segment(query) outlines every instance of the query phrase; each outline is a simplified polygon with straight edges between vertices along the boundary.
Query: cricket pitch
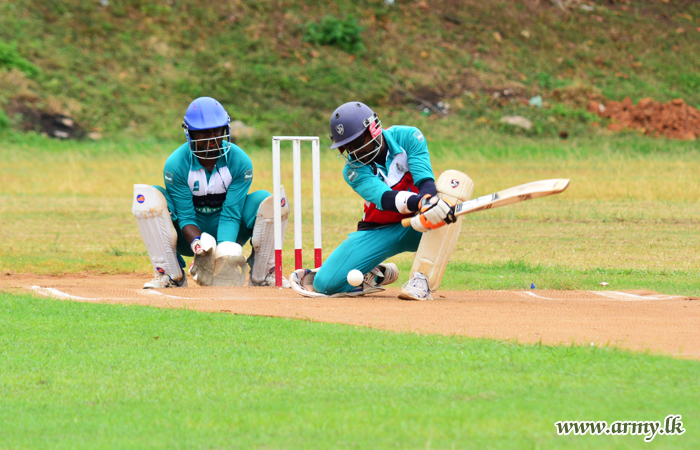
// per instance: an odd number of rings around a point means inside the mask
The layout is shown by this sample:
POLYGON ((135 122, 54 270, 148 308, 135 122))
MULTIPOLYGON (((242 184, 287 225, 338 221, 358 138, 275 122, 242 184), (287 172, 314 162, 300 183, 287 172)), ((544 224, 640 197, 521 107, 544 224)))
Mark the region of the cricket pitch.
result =
POLYGON ((700 360, 700 298, 666 295, 644 290, 620 291, 567 291, 545 290, 499 291, 438 291, 433 301, 417 302, 398 300, 398 287, 364 297, 317 299, 300 297, 289 289, 254 287, 192 287, 175 289, 145 290, 141 288, 146 280, 143 275, 74 275, 57 277, 18 274, 4 276, 0 289, 11 292, 28 292, 61 300, 130 305, 143 305, 166 308, 187 308, 200 311, 290 318, 368 327, 392 331, 455 335, 530 343, 608 346, 700 360))

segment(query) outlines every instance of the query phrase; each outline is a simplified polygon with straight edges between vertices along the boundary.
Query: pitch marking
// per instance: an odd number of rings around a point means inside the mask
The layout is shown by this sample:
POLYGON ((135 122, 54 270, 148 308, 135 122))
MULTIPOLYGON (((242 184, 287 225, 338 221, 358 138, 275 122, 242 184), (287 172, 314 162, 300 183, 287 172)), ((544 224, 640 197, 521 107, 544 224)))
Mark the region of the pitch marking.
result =
POLYGON ((540 296, 532 292, 528 291, 521 291, 522 295, 523 294, 537 298, 549 300, 560 300, 558 299, 551 298, 540 296))
POLYGON ((90 298, 75 296, 65 293, 54 288, 43 288, 39 286, 31 286, 31 289, 39 294, 44 296, 65 299, 81 300, 94 301, 99 301, 103 299, 90 298))
POLYGON ((164 296, 170 298, 180 299, 185 300, 193 300, 193 299, 185 297, 181 297, 167 294, 164 294, 155 290, 149 289, 148 289, 141 291, 136 291, 143 294, 157 295, 164 296))
POLYGON ((658 300, 669 300, 674 299, 685 298, 682 296, 670 296, 660 297, 644 296, 640 295, 616 291, 588 291, 599 295, 608 298, 610 298, 622 301, 635 301, 658 300))

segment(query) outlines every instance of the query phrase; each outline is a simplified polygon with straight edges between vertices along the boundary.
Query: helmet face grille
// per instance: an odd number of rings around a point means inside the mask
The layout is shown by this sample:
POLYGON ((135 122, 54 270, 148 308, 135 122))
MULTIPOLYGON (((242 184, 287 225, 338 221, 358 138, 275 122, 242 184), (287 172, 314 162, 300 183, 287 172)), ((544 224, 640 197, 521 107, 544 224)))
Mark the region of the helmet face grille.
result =
POLYGON ((231 146, 230 139, 230 129, 227 127, 223 134, 215 137, 199 139, 189 139, 190 150, 194 156, 201 160, 214 160, 226 155, 229 151, 231 146))

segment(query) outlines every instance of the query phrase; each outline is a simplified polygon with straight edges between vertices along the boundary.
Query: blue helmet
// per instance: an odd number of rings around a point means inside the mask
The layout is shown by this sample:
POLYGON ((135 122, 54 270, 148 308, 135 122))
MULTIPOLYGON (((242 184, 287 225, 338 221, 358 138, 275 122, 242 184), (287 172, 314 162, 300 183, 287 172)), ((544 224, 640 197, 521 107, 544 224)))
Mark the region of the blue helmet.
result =
POLYGON ((230 146, 230 118, 228 114, 221 104, 215 99, 208 97, 201 97, 196 99, 189 105, 185 114, 182 126, 193 154, 202 159, 215 159, 228 153, 230 146), (190 135, 190 131, 198 131, 219 128, 226 127, 223 135, 212 138, 193 140, 190 135), (216 143, 219 153, 214 157, 208 157, 206 156, 210 151, 207 144, 203 149, 198 149, 199 143, 205 143, 212 140, 216 143))
POLYGON ((346 146, 361 136, 369 129, 372 139, 369 143, 359 148, 348 150, 347 159, 351 165, 357 163, 365 165, 373 161, 381 149, 383 144, 382 130, 381 123, 376 113, 366 105, 360 102, 349 102, 342 105, 335 110, 331 116, 330 123, 331 139, 334 141, 330 148, 335 149, 341 147, 346 146), (367 153, 362 151, 365 147, 375 142, 375 148, 367 153), (361 155, 356 155, 359 150, 361 155))

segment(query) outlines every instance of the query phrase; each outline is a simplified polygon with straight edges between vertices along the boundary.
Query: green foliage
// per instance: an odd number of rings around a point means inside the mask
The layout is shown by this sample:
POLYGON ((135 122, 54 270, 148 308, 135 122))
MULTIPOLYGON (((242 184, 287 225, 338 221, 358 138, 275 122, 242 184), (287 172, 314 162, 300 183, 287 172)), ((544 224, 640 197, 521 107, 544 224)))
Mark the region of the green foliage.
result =
MULTIPOLYGON (((32 79, 2 74, 2 102, 17 99, 26 106, 63 105, 83 127, 99 129, 108 140, 125 131, 139 139, 151 136, 174 139, 182 136, 176 122, 194 96, 208 95, 218 98, 234 117, 259 130, 263 135, 299 133, 302 128, 315 135, 327 127, 327 114, 350 97, 377 106, 382 113, 413 110, 406 124, 420 119, 418 111, 404 105, 403 96, 392 95, 395 81, 412 93, 439 92, 443 101, 452 105, 450 116, 477 121, 485 117, 495 124, 507 108, 485 102, 484 110, 454 101, 466 90, 478 96, 507 88, 523 99, 539 94, 550 104, 555 101, 552 90, 580 86, 599 94, 604 101, 648 97, 661 101, 682 98, 691 106, 700 106, 700 90, 695 59, 679 57, 700 53, 700 43, 690 31, 688 2, 659 3, 640 0, 631 11, 623 11, 616 2, 596 2, 595 14, 574 8, 566 21, 554 7, 526 8, 511 0, 471 3, 468 13, 452 1, 435 8, 386 6, 381 1, 335 4, 330 10, 325 2, 284 2, 282 16, 277 3, 249 1, 205 5, 195 0, 114 0, 104 7, 97 2, 69 0, 36 5, 32 2, 0 2, 0 44, 10 62, 0 64, 1 69, 19 65, 32 79), (347 55, 366 51, 369 57, 353 59, 347 55), (687 33, 669 33, 681 26, 687 33), (498 29, 500 42, 493 39, 498 29)), ((548 117, 559 118, 550 111, 526 111, 536 125, 531 134, 491 125, 492 130, 541 137, 562 132, 548 117)), ((568 134, 588 132, 590 127, 578 118, 568 134)))
POLYGON ((679 73, 672 77, 674 84, 677 84, 682 89, 694 90, 700 92, 700 74, 696 72, 692 72, 688 73, 679 73))
POLYGON ((1 107, 0 110, 0 133, 4 129, 10 126, 11 123, 10 120, 1 107))
POLYGON ((23 72, 30 77, 35 77, 41 73, 40 69, 36 66, 21 56, 17 50, 17 43, 7 43, 1 40, 0 41, 0 68, 5 68, 10 69, 15 68, 23 72))
POLYGON ((316 45, 324 45, 335 46, 351 54, 358 54, 364 52, 365 47, 362 42, 361 33, 363 29, 355 18, 349 17, 345 20, 337 18, 332 15, 327 15, 321 19, 320 23, 307 22, 305 33, 303 40, 316 45))

